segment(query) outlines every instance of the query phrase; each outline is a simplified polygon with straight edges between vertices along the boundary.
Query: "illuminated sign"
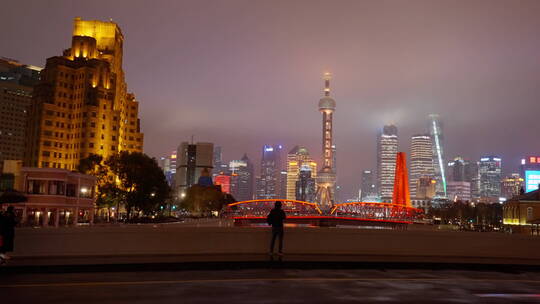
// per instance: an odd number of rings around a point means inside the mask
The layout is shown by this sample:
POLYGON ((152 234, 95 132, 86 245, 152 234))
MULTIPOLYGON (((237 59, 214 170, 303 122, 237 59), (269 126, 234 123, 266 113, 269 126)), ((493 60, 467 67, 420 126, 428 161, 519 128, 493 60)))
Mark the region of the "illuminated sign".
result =
POLYGON ((480 161, 488 161, 491 159, 489 158, 481 158, 480 161))
POLYGON ((525 192, 529 192, 532 191, 537 190, 540 183, 540 171, 526 170, 525 173, 525 192))
POLYGON ((266 152, 270 152, 274 150, 273 149, 272 147, 266 147, 265 150, 266 152))
POLYGON ((526 164, 540 164, 540 156, 530 156, 525 159, 522 159, 522 164, 528 163, 526 164))

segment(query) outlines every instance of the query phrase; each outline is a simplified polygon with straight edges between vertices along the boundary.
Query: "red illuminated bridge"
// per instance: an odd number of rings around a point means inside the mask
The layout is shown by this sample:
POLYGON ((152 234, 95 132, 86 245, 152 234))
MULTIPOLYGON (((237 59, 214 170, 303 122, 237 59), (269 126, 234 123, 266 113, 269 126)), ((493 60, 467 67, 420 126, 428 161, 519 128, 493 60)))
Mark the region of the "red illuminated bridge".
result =
POLYGON ((361 202, 356 202, 337 204, 330 210, 326 212, 321 211, 315 203, 294 200, 290 200, 272 199, 274 200, 252 200, 233 203, 226 206, 223 211, 223 215, 234 220, 235 225, 240 225, 265 224, 267 215, 274 206, 275 202, 279 200, 283 203, 282 207, 287 216, 286 223, 291 224, 301 224, 317 226, 335 226, 340 225, 369 226, 389 226, 393 227, 406 225, 420 219, 423 215, 422 210, 410 207, 400 204, 361 202))

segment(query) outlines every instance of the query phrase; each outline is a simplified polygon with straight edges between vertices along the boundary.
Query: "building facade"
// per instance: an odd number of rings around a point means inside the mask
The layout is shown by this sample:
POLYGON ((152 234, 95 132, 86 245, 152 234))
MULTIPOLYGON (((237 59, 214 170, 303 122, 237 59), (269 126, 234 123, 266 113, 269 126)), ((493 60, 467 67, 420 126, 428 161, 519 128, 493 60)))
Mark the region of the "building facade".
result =
POLYGON ((510 199, 513 197, 520 195, 522 190, 524 190, 524 179, 518 173, 514 173, 502 179, 501 186, 501 197, 508 199, 510 199))
POLYGON ((505 227, 511 229, 512 232, 531 233, 531 229, 534 224, 537 228, 540 223, 540 190, 537 189, 514 197, 503 203, 503 223, 505 227))
POLYGON ((176 163, 177 157, 177 151, 175 150, 176 151, 172 151, 170 155, 166 157, 160 157, 158 164, 163 171, 167 181, 170 186, 174 188, 174 181, 176 172, 177 162, 176 163))
POLYGON ((360 200, 363 202, 375 202, 379 200, 377 192, 376 180, 374 172, 371 170, 362 170, 362 177, 360 193, 360 200))
POLYGON ((446 162, 445 161, 443 145, 443 138, 442 125, 440 121, 439 115, 435 114, 429 114, 429 131, 432 143, 433 153, 434 179, 437 181, 436 186, 436 196, 440 198, 447 198, 446 187, 447 185, 445 169, 446 162))
POLYGON ((310 202, 315 202, 316 194, 316 179, 311 175, 316 172, 313 167, 308 164, 303 164, 299 171, 298 177, 295 182, 295 195, 294 199, 296 200, 310 202))
POLYGON ((479 182, 479 192, 480 200, 490 202, 497 202, 501 196, 501 189, 502 173, 501 158, 496 156, 487 156, 481 158, 479 164, 478 168, 479 182))
POLYGON ((190 143, 186 142, 182 142, 178 148, 177 153, 177 167, 175 177, 176 192, 179 198, 183 198, 185 196, 187 189, 197 183, 203 170, 206 169, 210 172, 213 168, 213 144, 206 142, 190 143))
POLYGON ((310 168, 310 178, 316 178, 317 166, 316 162, 312 159, 308 151, 305 147, 301 146, 295 146, 287 155, 287 161, 286 168, 287 172, 286 185, 286 198, 292 200, 296 199, 297 194, 296 183, 299 179, 300 172, 302 168, 306 166, 310 168))
POLYGON ((143 135, 140 129, 140 121, 138 117, 138 102, 133 94, 128 93, 122 64, 124 36, 115 22, 89 21, 75 17, 71 48, 65 50, 62 56, 48 58, 45 68, 41 71, 41 80, 35 88, 32 107, 29 114, 28 141, 25 157, 25 165, 33 167, 75 169, 81 159, 93 154, 101 155, 105 158, 122 151, 135 152, 143 152, 143 135))
POLYGON ((377 188, 379 192, 379 196, 383 202, 391 202, 393 193, 395 172, 396 162, 396 158, 398 150, 398 131, 396 126, 392 125, 386 125, 378 135, 377 144, 377 188))
POLYGON ((237 201, 241 201, 252 200, 254 196, 254 168, 252 163, 245 153, 241 160, 234 160, 229 163, 229 172, 233 179, 231 183, 233 185, 231 193, 237 201))
POLYGON ((284 191, 286 183, 286 177, 282 173, 284 165, 283 148, 281 145, 264 145, 261 158, 260 175, 257 184, 256 199, 268 199, 285 198, 285 193, 284 191))
MULTIPOLYGON (((22 166, 22 161, 7 160, 4 172, 14 175, 12 188, 24 194, 27 198, 27 202, 13 204, 21 226, 57 226, 76 225, 81 223, 92 224, 94 219, 95 186, 96 178, 92 176, 78 173, 63 169, 47 168, 30 168, 22 166)), ((0 208, 7 208, 10 204, 2 204, 0 208)))
POLYGON ((232 184, 232 176, 228 174, 222 174, 219 174, 214 177, 214 185, 219 186, 221 187, 221 191, 228 194, 232 194, 233 189, 232 184))
POLYGON ((436 194, 436 185, 437 181, 431 176, 423 176, 418 179, 417 186, 417 191, 415 200, 430 200, 434 198, 436 194))
POLYGON ((427 134, 419 134, 411 137, 410 171, 410 192, 412 198, 416 198, 418 179, 422 176, 434 176, 433 157, 433 150, 432 146, 431 137, 427 134))
POLYGON ((476 162, 471 162, 462 158, 458 156, 453 159, 452 161, 448 162, 447 173, 448 181, 462 182, 464 181, 472 183, 472 181, 476 178, 478 174, 478 170, 476 162))
POLYGON ((28 116, 28 112, 32 103, 33 90, 33 86, 39 82, 41 68, 22 64, 13 60, 0 58, 0 172, 1 174, 4 160, 23 160, 25 152, 25 145, 27 134, 28 116))
POLYGON ((216 146, 214 147, 213 158, 213 165, 212 176, 214 177, 221 174, 228 172, 229 169, 227 163, 223 160, 222 153, 222 147, 220 146, 216 146))
POLYGON ((470 182, 462 181, 448 181, 447 185, 447 189, 448 199, 454 201, 454 202, 459 201, 471 201, 472 197, 471 196, 471 186, 470 182))

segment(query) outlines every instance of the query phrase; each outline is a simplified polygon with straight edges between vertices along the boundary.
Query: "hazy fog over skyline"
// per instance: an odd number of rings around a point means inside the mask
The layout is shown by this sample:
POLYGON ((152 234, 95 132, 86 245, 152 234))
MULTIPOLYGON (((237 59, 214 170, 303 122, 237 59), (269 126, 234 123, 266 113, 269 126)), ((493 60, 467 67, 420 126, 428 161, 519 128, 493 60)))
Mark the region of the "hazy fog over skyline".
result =
POLYGON ((68 1, 12 1, 4 3, 0 15, 3 25, 0 35, 0 56, 16 59, 23 63, 44 66, 47 57, 62 55, 62 50, 70 47, 73 18, 112 20, 119 24, 125 37, 123 64, 129 89, 139 100, 145 152, 154 157, 164 156, 194 135, 196 141, 208 141, 223 147, 224 160, 240 159, 245 151, 258 166, 262 144, 282 144, 289 150, 296 145, 305 145, 315 159, 321 160, 321 116, 316 106, 323 93, 322 72, 332 71, 331 95, 337 103, 334 119, 334 136, 337 147, 338 184, 344 188, 342 199, 354 196, 360 184, 361 170, 376 168, 376 135, 383 124, 394 123, 399 131, 400 150, 409 154, 410 135, 427 132, 428 114, 438 112, 443 123, 444 145, 447 160, 459 155, 472 160, 491 154, 502 156, 504 173, 516 172, 521 157, 540 153, 540 17, 540 1, 211 1, 94 1, 83 3, 68 1))

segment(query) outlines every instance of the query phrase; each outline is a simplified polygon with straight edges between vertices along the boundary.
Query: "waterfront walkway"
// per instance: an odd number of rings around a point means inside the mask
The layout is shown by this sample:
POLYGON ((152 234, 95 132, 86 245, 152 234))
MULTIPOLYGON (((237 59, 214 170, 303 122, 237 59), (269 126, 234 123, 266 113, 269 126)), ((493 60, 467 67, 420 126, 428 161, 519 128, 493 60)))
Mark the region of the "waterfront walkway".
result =
MULTIPOLYGON (((259 262, 268 260, 267 249, 271 231, 266 227, 232 227, 229 222, 222 220, 208 220, 179 224, 96 226, 64 228, 23 228, 17 230, 15 251, 8 267, 56 265, 80 265, 213 262, 259 262)), ((496 233, 437 231, 427 227, 410 227, 408 231, 390 230, 377 230, 350 228, 300 227, 285 228, 285 262, 361 262, 384 263, 450 263, 540 265, 540 238, 533 236, 496 233)))

